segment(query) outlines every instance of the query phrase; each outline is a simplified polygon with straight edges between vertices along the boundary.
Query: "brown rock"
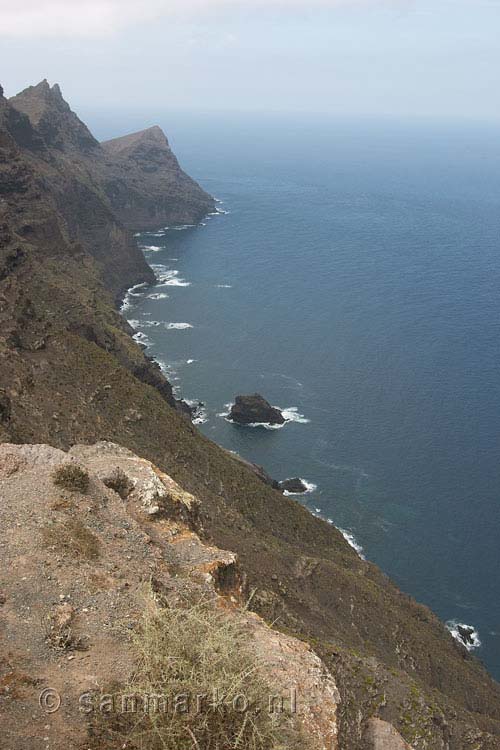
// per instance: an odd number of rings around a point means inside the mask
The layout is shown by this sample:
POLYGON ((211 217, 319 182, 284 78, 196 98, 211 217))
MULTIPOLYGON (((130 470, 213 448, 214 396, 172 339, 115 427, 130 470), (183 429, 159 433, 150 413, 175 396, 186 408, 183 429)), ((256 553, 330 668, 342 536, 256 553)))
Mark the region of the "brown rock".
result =
POLYGON ((229 418, 234 422, 242 425, 257 424, 282 425, 286 421, 280 410, 274 407, 259 394, 257 393, 250 395, 240 395, 236 397, 235 402, 230 411, 229 418))
POLYGON ((378 718, 371 718, 367 724, 365 735, 366 750, 412 750, 411 746, 406 742, 392 725, 378 718))

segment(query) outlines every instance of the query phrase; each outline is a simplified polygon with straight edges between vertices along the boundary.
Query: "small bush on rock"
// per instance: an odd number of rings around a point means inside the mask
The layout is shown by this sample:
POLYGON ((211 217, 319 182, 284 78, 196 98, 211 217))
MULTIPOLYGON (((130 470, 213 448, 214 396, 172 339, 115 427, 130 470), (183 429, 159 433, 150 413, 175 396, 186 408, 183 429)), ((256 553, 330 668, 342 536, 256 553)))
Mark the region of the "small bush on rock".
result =
POLYGON ((52 476, 54 484, 69 491, 85 493, 88 489, 90 481, 89 475, 87 471, 75 463, 65 463, 56 468, 52 476))
POLYGON ((125 472, 120 468, 118 467, 113 470, 113 472, 102 480, 105 486, 115 491, 122 499, 126 499, 132 490, 134 485, 125 472))

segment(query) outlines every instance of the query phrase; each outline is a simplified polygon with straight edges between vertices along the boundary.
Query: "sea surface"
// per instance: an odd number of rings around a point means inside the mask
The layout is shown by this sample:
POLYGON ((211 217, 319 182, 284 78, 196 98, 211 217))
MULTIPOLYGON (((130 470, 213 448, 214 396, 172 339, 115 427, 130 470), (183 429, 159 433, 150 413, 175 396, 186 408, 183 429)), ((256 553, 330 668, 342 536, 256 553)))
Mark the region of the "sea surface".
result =
POLYGON ((220 444, 265 467, 277 479, 300 476, 317 488, 298 500, 351 535, 366 557, 381 566, 403 589, 431 607, 444 620, 474 625, 482 645, 474 652, 500 679, 500 126, 471 123, 350 122, 298 117, 176 117, 161 121, 184 168, 218 199, 220 213, 193 227, 173 227, 137 238, 162 281, 155 289, 136 289, 125 312, 182 396, 205 403, 201 431, 220 444), (222 416, 235 395, 257 391, 292 417, 283 429, 242 428, 229 423, 222 416))

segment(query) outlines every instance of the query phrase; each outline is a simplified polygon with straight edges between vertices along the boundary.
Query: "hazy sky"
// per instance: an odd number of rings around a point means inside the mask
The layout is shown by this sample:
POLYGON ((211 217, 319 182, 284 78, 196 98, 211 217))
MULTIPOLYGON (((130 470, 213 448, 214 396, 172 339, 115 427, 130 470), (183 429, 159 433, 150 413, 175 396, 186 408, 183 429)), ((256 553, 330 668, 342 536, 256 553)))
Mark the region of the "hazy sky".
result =
POLYGON ((500 120, 500 0, 133 0, 0 0, 0 81, 9 95, 45 77, 52 83, 59 82, 73 107, 89 111, 120 109, 129 111, 208 110, 296 112, 436 117, 469 117, 500 120))

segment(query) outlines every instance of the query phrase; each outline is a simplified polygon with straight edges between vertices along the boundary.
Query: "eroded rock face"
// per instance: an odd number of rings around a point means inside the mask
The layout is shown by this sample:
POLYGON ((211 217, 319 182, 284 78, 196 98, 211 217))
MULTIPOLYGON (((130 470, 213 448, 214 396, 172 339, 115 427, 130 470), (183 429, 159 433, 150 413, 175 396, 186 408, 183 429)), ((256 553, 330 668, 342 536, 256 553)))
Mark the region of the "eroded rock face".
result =
POLYGON ((58 209, 64 216, 72 239, 83 243, 101 266, 104 281, 119 297, 128 287, 141 282, 153 283, 154 277, 129 230, 153 229, 169 223, 196 223, 215 208, 215 200, 182 170, 161 129, 157 126, 100 144, 65 101, 57 83, 52 86, 45 80, 35 86, 31 86, 9 100, 11 113, 21 113, 28 117, 33 129, 20 128, 26 121, 21 118, 15 128, 18 142, 25 144, 30 133, 29 151, 38 155, 37 166, 46 172, 50 192, 54 195, 58 209))
POLYGON ((153 127, 102 143, 102 147, 108 158, 103 184, 113 210, 125 226, 134 229, 152 229, 169 223, 182 224, 199 222, 207 213, 214 211, 215 202, 202 188, 183 171, 170 148, 167 138, 159 126, 153 127))
POLYGON ((366 750, 412 750, 411 746, 405 741, 392 725, 378 718, 373 718, 368 721, 365 736, 366 750))
POLYGON ((297 718, 317 750, 337 750, 339 695, 333 677, 307 644, 272 629, 257 615, 243 610, 243 577, 236 555, 205 544, 195 531, 197 499, 149 462, 116 444, 104 442, 91 446, 75 446, 69 454, 46 445, 0 444, 0 479, 3 497, 0 506, 0 545, 3 563, 0 569, 0 719, 3 737, 9 750, 41 749, 49 745, 54 750, 89 747, 89 726, 79 703, 81 694, 103 691, 112 684, 125 684, 134 670, 135 658, 128 634, 135 629, 143 613, 145 588, 150 581, 154 591, 162 594, 156 606, 173 606, 190 592, 242 619, 264 672, 273 676, 285 700, 293 700, 297 718), (54 468, 69 462, 76 462, 89 474, 89 483, 84 492, 62 490, 53 483, 54 468), (133 488, 124 498, 102 482, 118 468, 126 474, 133 488), (61 698, 61 710, 49 714, 39 702, 40 694, 49 689, 61 698))
POLYGON ((286 421, 280 410, 274 407, 258 393, 250 395, 240 395, 236 397, 235 402, 230 411, 229 417, 233 422, 244 425, 257 424, 282 425, 286 421))

